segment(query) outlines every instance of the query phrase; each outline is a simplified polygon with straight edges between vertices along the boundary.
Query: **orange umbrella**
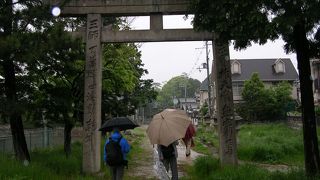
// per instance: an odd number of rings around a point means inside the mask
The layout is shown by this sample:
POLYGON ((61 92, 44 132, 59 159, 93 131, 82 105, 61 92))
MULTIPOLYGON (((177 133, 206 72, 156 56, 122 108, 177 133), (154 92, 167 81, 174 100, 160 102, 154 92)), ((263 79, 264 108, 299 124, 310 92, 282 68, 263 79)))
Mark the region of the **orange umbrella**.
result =
POLYGON ((173 109, 165 109, 165 110, 155 115, 154 116, 147 129, 147 134, 152 145, 153 144, 160 144, 166 146, 167 146, 173 142, 184 137, 187 129, 189 125, 191 122, 185 111, 181 110, 173 109))

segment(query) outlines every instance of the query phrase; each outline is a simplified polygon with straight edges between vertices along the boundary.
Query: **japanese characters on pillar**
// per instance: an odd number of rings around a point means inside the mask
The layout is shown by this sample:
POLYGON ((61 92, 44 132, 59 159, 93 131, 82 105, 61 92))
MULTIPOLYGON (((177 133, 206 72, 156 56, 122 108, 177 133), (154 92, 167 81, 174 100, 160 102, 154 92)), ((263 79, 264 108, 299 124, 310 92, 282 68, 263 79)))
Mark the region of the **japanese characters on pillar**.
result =
POLYGON ((230 64, 229 51, 229 46, 228 41, 221 41, 220 39, 216 39, 213 43, 215 62, 214 60, 216 89, 217 114, 220 143, 220 147, 219 151, 220 161, 223 164, 230 164, 235 165, 237 164, 236 135, 235 123, 233 106, 233 102, 232 85, 230 64))
POLYGON ((87 19, 86 54, 85 78, 84 111, 84 123, 83 127, 84 132, 83 139, 83 171, 87 173, 92 173, 100 171, 100 148, 101 136, 98 130, 101 124, 101 79, 102 81, 101 72, 101 14, 88 14, 87 19))

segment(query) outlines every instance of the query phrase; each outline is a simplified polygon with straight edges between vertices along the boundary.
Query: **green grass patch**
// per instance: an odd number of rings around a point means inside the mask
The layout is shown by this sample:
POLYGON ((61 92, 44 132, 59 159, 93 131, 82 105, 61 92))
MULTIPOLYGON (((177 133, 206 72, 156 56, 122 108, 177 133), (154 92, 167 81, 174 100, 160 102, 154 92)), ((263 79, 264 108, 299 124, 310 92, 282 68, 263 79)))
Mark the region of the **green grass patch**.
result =
POLYGON ((192 149, 198 152, 203 154, 210 155, 212 152, 212 148, 218 149, 219 145, 218 136, 217 132, 211 127, 202 125, 199 125, 197 128, 196 136, 194 137, 195 145, 192 149))
POLYGON ((128 140, 130 143, 131 149, 129 154, 128 155, 128 162, 130 167, 135 167, 137 164, 137 160, 139 160, 143 159, 144 155, 144 152, 142 146, 141 148, 141 143, 144 137, 144 135, 141 128, 135 128, 132 132, 131 136, 128 136, 128 140))
MULTIPOLYGON (((41 149, 36 150, 30 153, 31 158, 31 162, 28 166, 24 166, 21 162, 17 161, 12 157, 6 154, 0 154, 0 179, 9 179, 22 180, 26 179, 41 180, 45 179, 48 180, 63 180, 84 179, 82 180, 99 179, 110 179, 110 175, 109 170, 104 164, 103 159, 103 152, 104 144, 106 139, 102 137, 101 146, 101 173, 98 175, 84 175, 82 172, 82 144, 78 142, 72 144, 72 151, 71 155, 67 158, 64 153, 63 146, 58 146, 53 148, 41 149)), ((129 154, 128 153, 129 166, 134 167, 136 161, 132 160, 138 158, 143 160, 144 154, 143 150, 140 145, 143 137, 143 129, 137 128, 133 130, 131 135, 123 135, 129 142, 132 148, 129 154)))
POLYGON ((278 171, 274 172, 270 172, 266 170, 257 167, 253 165, 248 165, 248 164, 236 166, 236 167, 231 166, 227 166, 221 167, 219 161, 209 156, 197 158, 193 166, 189 167, 187 171, 188 175, 180 179, 187 180, 196 180, 200 179, 211 180, 220 180, 224 179, 231 180, 258 180, 256 179, 263 180, 302 180, 313 179, 317 179, 320 177, 312 178, 308 178, 302 170, 293 170, 286 173, 280 172, 278 171))
POLYGON ((31 159, 31 163, 27 166, 25 166, 21 163, 12 158, 7 155, 2 154, 0 157, 0 179, 16 179, 20 180, 25 179, 41 180, 46 179, 46 180, 57 179, 64 179, 68 180, 73 179, 105 179, 109 177, 107 175, 103 176, 87 175, 82 174, 82 146, 79 142, 72 145, 72 154, 67 159, 62 147, 50 148, 41 150, 37 150, 30 153, 31 159))
MULTIPOLYGON (((242 160, 263 163, 280 164, 284 164, 298 166, 304 166, 304 159, 303 140, 302 129, 298 129, 298 130, 290 128, 284 123, 269 123, 267 124, 250 124, 242 125, 238 133, 237 138, 237 142, 238 146, 237 148, 238 158, 242 160)), ((219 149, 218 133, 212 128, 210 127, 199 126, 197 132, 195 139, 195 145, 196 145, 193 149, 198 152, 208 155, 212 155, 212 148, 219 149)), ((318 127, 318 137, 319 141, 320 134, 320 130, 318 127)))
POLYGON ((245 125, 241 126, 238 136, 239 143, 238 144, 238 155, 241 160, 245 160, 257 162, 262 162, 276 164, 285 164, 302 166, 304 161, 303 154, 303 141, 302 134, 301 130, 295 130, 288 127, 284 124, 280 123, 275 123, 271 124, 255 124, 245 125))

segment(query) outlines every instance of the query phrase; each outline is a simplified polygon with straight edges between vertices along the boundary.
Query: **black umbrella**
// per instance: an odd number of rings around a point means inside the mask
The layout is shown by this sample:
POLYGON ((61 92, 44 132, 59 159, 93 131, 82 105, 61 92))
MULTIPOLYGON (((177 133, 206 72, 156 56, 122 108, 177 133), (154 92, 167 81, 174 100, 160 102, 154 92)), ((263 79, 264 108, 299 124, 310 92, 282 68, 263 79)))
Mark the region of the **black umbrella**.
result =
POLYGON ((128 118, 126 117, 115 117, 108 120, 106 121, 99 130, 99 131, 108 132, 112 131, 115 128, 119 128, 120 131, 130 129, 134 129, 134 128, 139 126, 135 124, 135 123, 128 118))

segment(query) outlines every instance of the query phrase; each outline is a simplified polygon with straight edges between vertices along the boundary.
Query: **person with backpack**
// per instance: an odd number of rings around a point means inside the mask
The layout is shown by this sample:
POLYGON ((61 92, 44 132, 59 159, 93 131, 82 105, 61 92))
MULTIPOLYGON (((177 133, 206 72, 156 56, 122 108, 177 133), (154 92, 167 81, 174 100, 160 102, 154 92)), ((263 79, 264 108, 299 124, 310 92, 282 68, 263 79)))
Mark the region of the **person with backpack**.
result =
POLYGON ((124 171, 124 167, 127 167, 128 162, 126 158, 126 157, 130 150, 130 146, 126 139, 123 137, 118 128, 115 128, 112 133, 110 137, 106 140, 106 142, 104 146, 104 162, 110 167, 111 177, 112 175, 112 180, 121 180, 123 179, 124 171))
POLYGON ((174 141, 174 142, 170 144, 167 146, 161 145, 157 145, 157 147, 159 158, 163 163, 168 173, 170 167, 172 175, 172 180, 178 180, 178 173, 177 162, 178 154, 176 146, 179 144, 178 141, 174 141))

